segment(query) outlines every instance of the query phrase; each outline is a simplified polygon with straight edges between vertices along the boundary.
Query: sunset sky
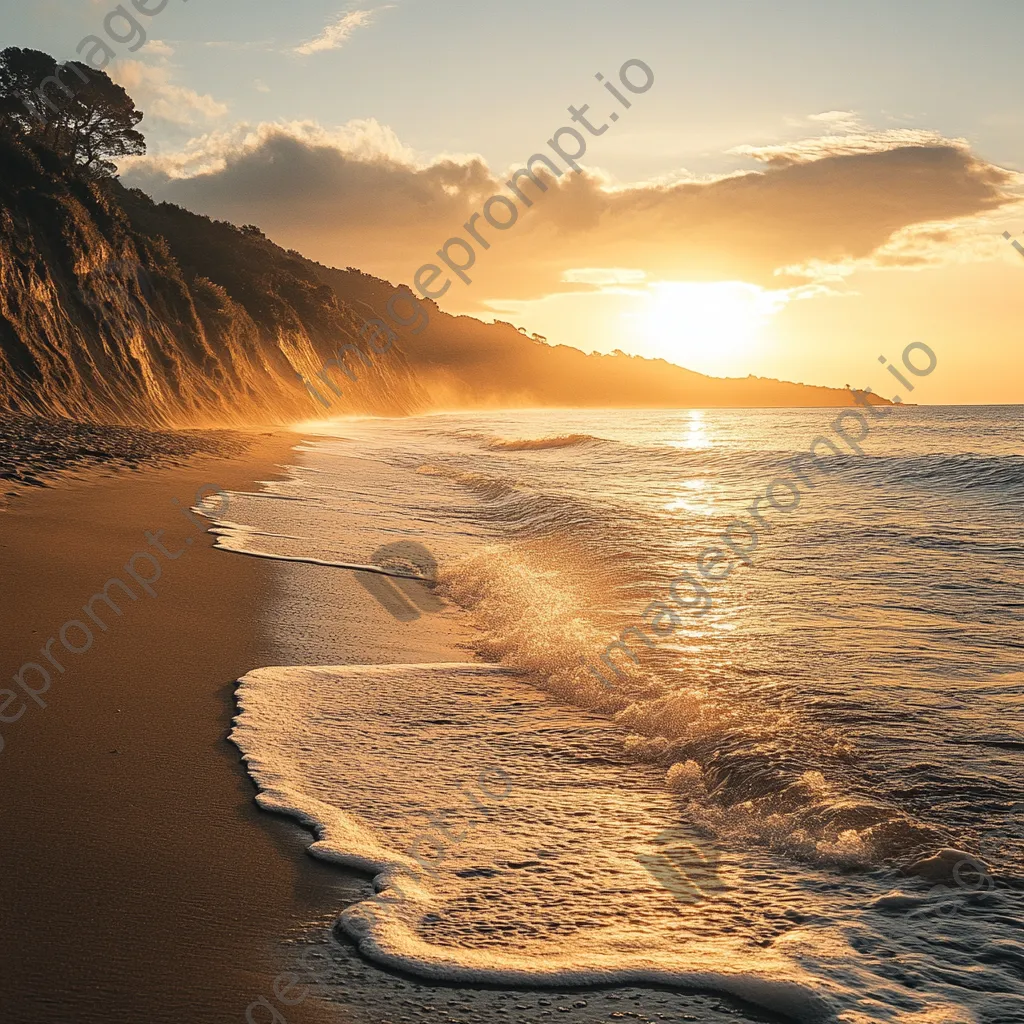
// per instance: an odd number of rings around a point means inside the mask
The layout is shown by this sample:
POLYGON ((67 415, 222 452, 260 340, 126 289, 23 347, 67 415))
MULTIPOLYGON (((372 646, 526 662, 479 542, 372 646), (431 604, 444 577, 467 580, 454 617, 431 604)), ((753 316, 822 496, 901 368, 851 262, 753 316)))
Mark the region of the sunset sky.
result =
MULTIPOLYGON (((896 360, 907 343, 925 340, 938 355, 938 367, 913 397, 923 403, 1024 401, 1024 260, 1001 233, 1024 237, 1024 107, 1024 4, 986 0, 897 5, 889 2, 603 2, 399 0, 375 6, 314 0, 258 5, 240 0, 171 0, 154 17, 137 16, 149 38, 137 50, 127 30, 108 69, 144 109, 149 155, 123 163, 124 182, 211 216, 260 226, 276 242, 322 262, 405 282, 497 192, 512 172, 571 119, 566 107, 588 105, 595 126, 621 113, 603 134, 589 138, 581 175, 566 170, 506 232, 483 226, 492 248, 478 251, 469 286, 457 279, 438 303, 448 311, 505 320, 578 348, 658 356, 715 375, 758 375, 889 392, 877 356, 896 360), (625 110, 595 79, 596 72, 617 84, 619 67, 632 57, 650 65, 656 81, 625 110)), ((9 44, 41 48, 67 60, 87 34, 101 35, 112 0, 40 0, 5 13, 9 44)))

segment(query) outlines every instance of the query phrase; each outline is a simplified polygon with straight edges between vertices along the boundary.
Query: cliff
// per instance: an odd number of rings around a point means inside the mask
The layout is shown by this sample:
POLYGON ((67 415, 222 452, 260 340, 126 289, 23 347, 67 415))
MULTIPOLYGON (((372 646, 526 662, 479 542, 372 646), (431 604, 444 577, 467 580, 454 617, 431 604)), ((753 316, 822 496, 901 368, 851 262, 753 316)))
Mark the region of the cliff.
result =
MULTIPOLYGON (((316 373, 344 336, 353 336, 359 325, 352 312, 299 260, 255 235, 171 208, 166 210, 110 181, 90 181, 68 173, 55 158, 0 135, 0 407, 23 413, 88 421, 170 425, 236 424, 306 419, 316 407, 296 375, 316 373)), ((365 385, 354 398, 354 412, 410 412, 426 403, 398 352, 367 369, 365 385)))
POLYGON ((724 380, 706 377, 661 361, 620 355, 598 356, 528 338, 511 326, 446 315, 433 302, 424 302, 430 320, 420 333, 400 328, 393 346, 382 355, 370 352, 358 332, 367 318, 383 315, 396 286, 358 271, 325 268, 268 241, 257 229, 213 221, 121 187, 117 182, 76 175, 53 154, 0 131, 0 410, 86 422, 168 426, 205 426, 297 421, 325 416, 325 409, 298 377, 313 379, 341 345, 352 344, 369 353, 346 380, 337 375, 314 385, 330 402, 330 414, 404 414, 438 409, 508 406, 776 406, 849 405, 849 392, 760 379, 724 380))

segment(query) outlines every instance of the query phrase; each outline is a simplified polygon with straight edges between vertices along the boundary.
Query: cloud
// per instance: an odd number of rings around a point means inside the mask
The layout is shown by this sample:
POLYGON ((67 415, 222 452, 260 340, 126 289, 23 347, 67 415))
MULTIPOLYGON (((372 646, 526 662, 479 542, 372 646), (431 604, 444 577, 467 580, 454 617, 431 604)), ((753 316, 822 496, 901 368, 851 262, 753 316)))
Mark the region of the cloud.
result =
POLYGON ((228 106, 215 100, 208 94, 200 94, 195 91, 176 84, 172 81, 173 71, 169 64, 153 65, 130 59, 122 59, 113 63, 109 71, 111 77, 131 95, 139 108, 150 118, 158 118, 177 125, 193 126, 201 122, 224 116, 229 110, 228 106))
POLYGON ((169 57, 174 55, 174 48, 162 40, 154 39, 150 39, 145 47, 147 54, 163 57, 169 57))
POLYGON ((163 192, 175 182, 192 180, 215 184, 217 174, 245 162, 249 158, 259 165, 268 158, 274 159, 273 147, 285 139, 311 153, 321 150, 332 151, 358 162, 392 161, 401 164, 416 164, 417 158, 415 152, 402 144, 393 130, 372 119, 351 121, 331 131, 312 121, 297 121, 254 125, 239 123, 227 129, 208 133, 193 139, 180 151, 151 156, 126 158, 119 164, 123 173, 163 192))
POLYGON ((859 116, 854 111, 840 111, 832 110, 809 115, 806 120, 812 123, 823 123, 829 125, 831 130, 836 131, 856 132, 862 130, 864 126, 859 116))
MULTIPOLYGON (((340 48, 358 28, 370 24, 377 11, 369 10, 357 10, 340 15, 336 21, 326 26, 319 36, 295 48, 293 52, 303 55, 308 55, 340 48)), ((387 6, 377 10, 389 9, 387 6)))
MULTIPOLYGON (((655 182, 614 185, 598 171, 556 176, 542 170, 546 192, 524 179, 519 182, 533 205, 517 202, 517 224, 504 232, 476 219, 489 248, 477 243, 471 289, 456 280, 444 301, 463 308, 480 308, 497 294, 510 301, 611 286, 608 274, 593 268, 613 268, 620 287, 627 280, 743 281, 774 289, 799 286, 852 266, 912 267, 934 261, 969 234, 971 219, 1009 203, 1013 174, 977 158, 966 144, 930 133, 901 130, 832 135, 776 147, 748 148, 758 167, 718 177, 694 178, 681 173, 655 182)), ((373 121, 358 121, 330 131, 311 123, 244 126, 197 140, 179 154, 125 162, 125 178, 162 198, 234 223, 257 223, 277 242, 334 266, 352 265, 395 281, 406 281, 453 236, 470 237, 464 225, 491 195, 513 196, 504 183, 509 179, 472 154, 426 158, 406 148, 390 129, 373 121)))
MULTIPOLYGON (((1003 245, 997 222, 1000 217, 979 216, 957 220, 925 222, 900 229, 867 257, 859 259, 849 257, 831 264, 816 260, 809 261, 805 264, 781 268, 777 273, 789 277, 802 277, 820 284, 839 282, 860 270, 871 269, 892 269, 915 270, 943 266, 955 263, 965 264, 999 259, 1003 254, 1003 245)), ((1014 209, 1012 202, 1005 211, 1014 209)))
MULTIPOLYGON (((831 156, 848 156, 857 154, 880 153, 907 147, 952 147, 969 149, 968 143, 962 139, 949 139, 936 132, 922 129, 903 129, 871 130, 856 128, 854 121, 844 122, 845 128, 853 129, 798 141, 768 146, 737 146, 728 152, 732 155, 745 156, 760 163, 778 166, 810 162, 831 156)), ((826 115, 812 115, 811 120, 820 119, 831 120, 833 128, 839 129, 839 119, 847 116, 842 112, 831 112, 826 115)))

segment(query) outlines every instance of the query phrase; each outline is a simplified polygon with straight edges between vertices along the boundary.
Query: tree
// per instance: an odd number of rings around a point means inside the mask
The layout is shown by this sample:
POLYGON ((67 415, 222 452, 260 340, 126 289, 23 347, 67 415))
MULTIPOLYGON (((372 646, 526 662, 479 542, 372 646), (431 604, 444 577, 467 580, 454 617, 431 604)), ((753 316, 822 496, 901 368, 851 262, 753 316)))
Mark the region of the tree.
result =
MULTIPOLYGON (((27 134, 37 127, 37 122, 45 123, 45 119, 38 109, 38 98, 32 95, 37 88, 45 95, 53 95, 54 84, 47 82, 48 76, 53 76, 56 63, 48 54, 33 50, 9 47, 0 52, 0 116, 6 126, 14 129, 17 134, 27 134)), ((56 84, 56 96, 68 92, 68 87, 58 78, 56 84)))
POLYGON ((8 47, 0 52, 0 119, 15 135, 43 144, 90 175, 97 177, 115 175, 117 166, 108 158, 142 154, 146 149, 145 139, 135 128, 143 116, 125 90, 103 72, 77 61, 69 61, 62 65, 49 55, 36 50, 8 47))

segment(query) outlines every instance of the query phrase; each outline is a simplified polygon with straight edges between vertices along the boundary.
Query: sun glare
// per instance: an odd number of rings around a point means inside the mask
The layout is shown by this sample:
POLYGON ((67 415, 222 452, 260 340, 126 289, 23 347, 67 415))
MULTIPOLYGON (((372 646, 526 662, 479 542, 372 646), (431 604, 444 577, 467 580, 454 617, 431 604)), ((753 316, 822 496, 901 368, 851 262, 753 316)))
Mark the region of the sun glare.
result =
POLYGON ((687 368, 718 376, 746 376, 750 371, 750 359, 762 338, 764 327, 787 303, 789 295, 781 291, 771 291, 743 282, 657 282, 651 284, 644 308, 630 316, 639 350, 652 357, 659 357, 687 368))

